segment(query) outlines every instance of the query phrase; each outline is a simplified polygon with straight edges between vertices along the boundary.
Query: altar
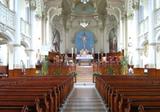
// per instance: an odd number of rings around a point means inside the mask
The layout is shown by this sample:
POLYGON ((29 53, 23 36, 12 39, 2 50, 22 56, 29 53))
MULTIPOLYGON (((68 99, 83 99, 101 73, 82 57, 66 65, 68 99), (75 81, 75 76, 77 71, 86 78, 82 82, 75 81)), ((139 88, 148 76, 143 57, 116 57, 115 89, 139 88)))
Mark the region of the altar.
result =
POLYGON ((91 65, 92 59, 93 61, 93 56, 91 54, 87 54, 85 55, 78 55, 76 56, 76 60, 80 66, 81 64, 82 66, 82 62, 83 63, 90 65, 91 65))

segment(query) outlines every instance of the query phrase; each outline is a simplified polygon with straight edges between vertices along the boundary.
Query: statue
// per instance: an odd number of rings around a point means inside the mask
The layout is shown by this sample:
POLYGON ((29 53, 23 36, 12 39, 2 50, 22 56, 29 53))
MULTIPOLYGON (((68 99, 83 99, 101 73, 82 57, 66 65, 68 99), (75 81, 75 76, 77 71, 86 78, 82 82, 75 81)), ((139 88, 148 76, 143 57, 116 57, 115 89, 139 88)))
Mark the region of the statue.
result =
POLYGON ((109 36, 109 48, 110 52, 116 52, 117 50, 117 38, 115 28, 114 28, 110 31, 109 36))
POLYGON ((85 34, 85 31, 83 36, 82 37, 83 47, 84 51, 86 48, 86 44, 87 38, 85 34))
POLYGON ((53 48, 54 46, 54 51, 59 52, 60 50, 60 34, 58 30, 54 28, 51 29, 53 30, 52 33, 53 37, 52 42, 53 48))

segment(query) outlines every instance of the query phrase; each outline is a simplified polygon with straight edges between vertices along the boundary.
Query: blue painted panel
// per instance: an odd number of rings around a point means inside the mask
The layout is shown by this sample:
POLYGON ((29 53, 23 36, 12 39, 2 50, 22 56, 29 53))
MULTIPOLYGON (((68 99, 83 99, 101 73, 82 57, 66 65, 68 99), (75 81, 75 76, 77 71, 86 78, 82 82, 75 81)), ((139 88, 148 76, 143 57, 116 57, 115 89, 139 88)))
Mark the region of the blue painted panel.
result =
POLYGON ((91 32, 87 32, 81 31, 76 34, 75 43, 77 50, 78 54, 79 53, 81 49, 86 49, 90 52, 92 52, 92 48, 94 48, 94 40, 93 33, 91 32), (85 35, 85 39, 84 41, 84 37, 85 35))

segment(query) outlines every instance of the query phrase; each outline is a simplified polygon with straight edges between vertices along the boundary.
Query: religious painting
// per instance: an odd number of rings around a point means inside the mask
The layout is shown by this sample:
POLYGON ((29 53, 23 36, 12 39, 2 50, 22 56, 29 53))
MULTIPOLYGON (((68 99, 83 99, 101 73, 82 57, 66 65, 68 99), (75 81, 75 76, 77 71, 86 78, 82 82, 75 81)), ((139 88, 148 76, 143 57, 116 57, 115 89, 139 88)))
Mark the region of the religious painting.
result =
POLYGON ((117 40, 116 29, 115 28, 111 29, 111 30, 109 34, 109 51, 112 52, 117 52, 117 40))
POLYGON ((58 52, 60 51, 60 35, 59 31, 55 28, 53 28, 52 31, 52 43, 53 49, 51 50, 58 52))
POLYGON ((83 31, 81 31, 77 33, 75 39, 75 46, 77 50, 77 53, 80 53, 80 51, 86 51, 90 53, 91 53, 94 47, 94 37, 92 32, 84 31, 86 32, 83 31))

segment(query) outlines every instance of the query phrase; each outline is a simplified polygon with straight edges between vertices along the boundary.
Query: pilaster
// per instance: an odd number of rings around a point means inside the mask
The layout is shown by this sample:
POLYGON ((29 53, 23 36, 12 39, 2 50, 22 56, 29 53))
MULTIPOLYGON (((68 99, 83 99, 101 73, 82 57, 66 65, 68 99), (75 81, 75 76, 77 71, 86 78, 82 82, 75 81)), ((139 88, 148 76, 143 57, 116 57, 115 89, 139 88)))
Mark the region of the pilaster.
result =
POLYGON ((21 47, 20 49, 21 45, 17 44, 13 44, 14 57, 14 61, 13 68, 20 68, 21 67, 20 62, 20 53, 21 55, 20 51, 21 47))
POLYGON ((149 59, 149 67, 153 68, 154 66, 155 68, 155 63, 156 49, 153 47, 156 46, 152 44, 155 42, 154 31, 154 9, 153 5, 154 7, 154 2, 153 1, 155 0, 148 0, 148 6, 149 4, 148 9, 149 9, 148 12, 148 19, 149 17, 148 26, 148 40, 150 45, 149 46, 149 57, 148 55, 149 59))
POLYGON ((15 13, 16 11, 15 18, 15 24, 16 22, 15 26, 16 25, 15 29, 16 27, 15 34, 15 41, 13 45, 14 49, 13 47, 14 57, 13 68, 19 68, 20 66, 20 60, 19 59, 20 55, 20 51, 19 53, 20 49, 21 39, 20 24, 20 2, 17 0, 15 0, 15 13))

